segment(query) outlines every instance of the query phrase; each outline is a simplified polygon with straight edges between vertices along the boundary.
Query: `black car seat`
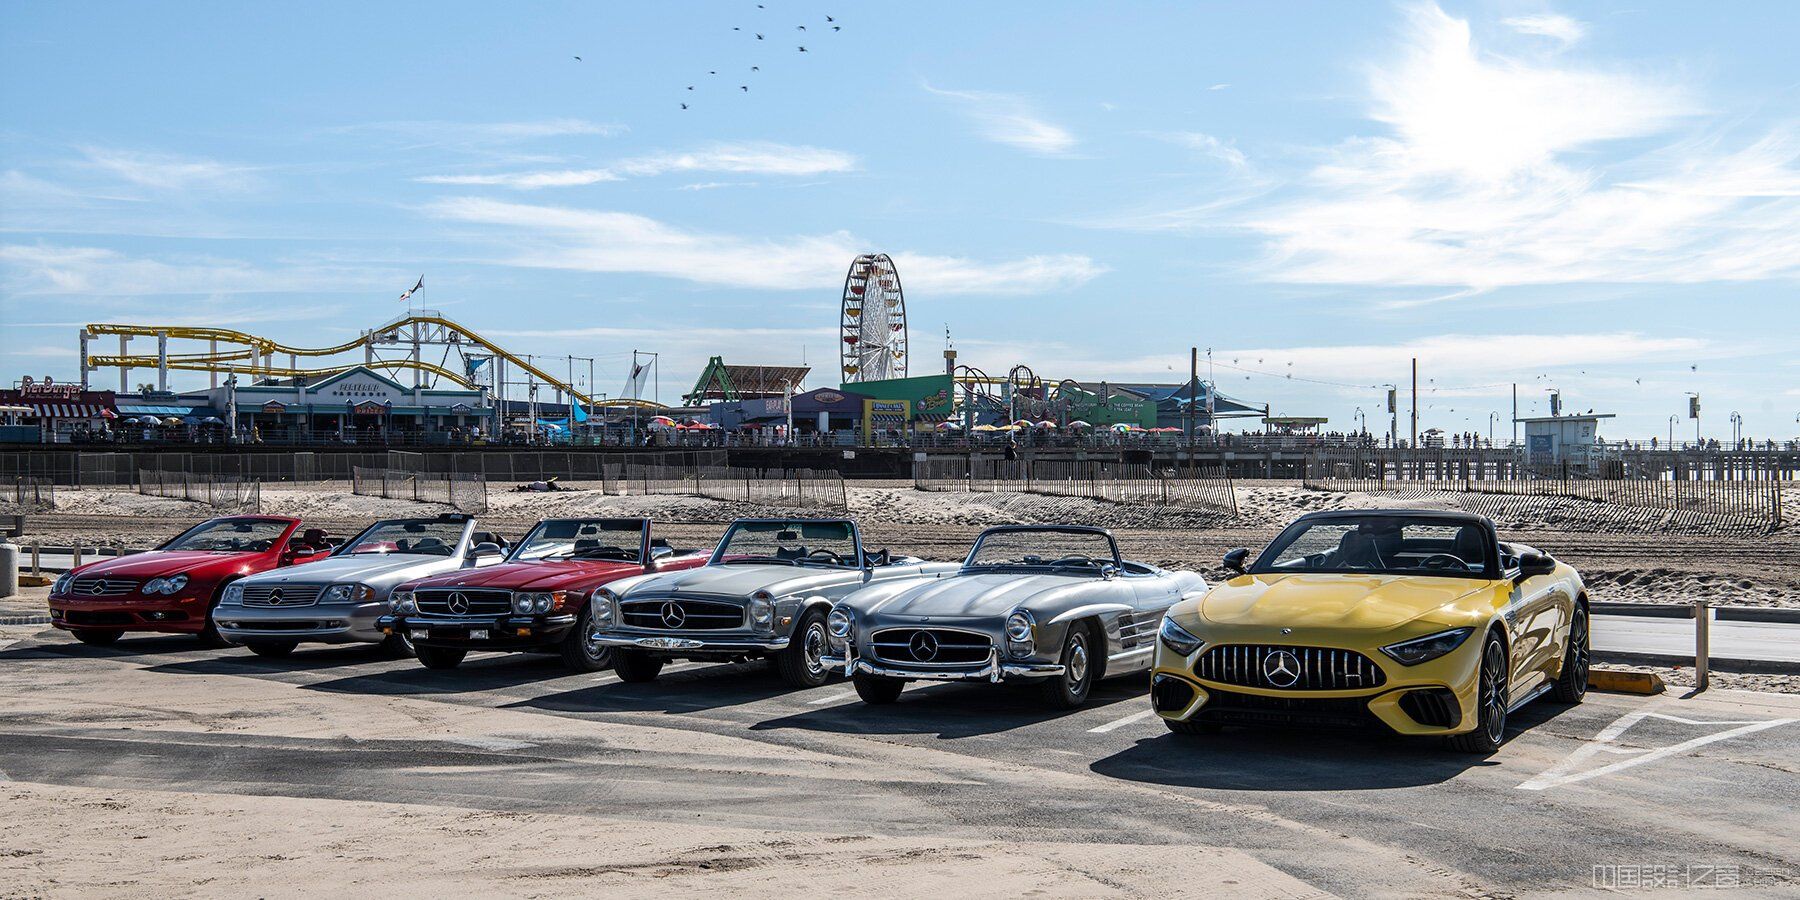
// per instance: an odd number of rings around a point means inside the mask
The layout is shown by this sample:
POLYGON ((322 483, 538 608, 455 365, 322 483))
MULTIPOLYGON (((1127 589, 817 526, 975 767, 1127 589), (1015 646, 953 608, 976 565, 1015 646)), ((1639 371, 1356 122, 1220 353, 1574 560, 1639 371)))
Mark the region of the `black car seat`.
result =
POLYGON ((573 549, 578 553, 599 548, 601 544, 599 540, 595 538, 582 538, 575 541, 573 549))
POLYGON ((471 536, 472 546, 477 546, 484 543, 491 543, 503 549, 508 549, 508 543, 500 534, 493 532, 474 532, 471 536))
POLYGON ((308 528, 303 531, 298 543, 308 546, 316 550, 325 548, 328 544, 328 539, 324 530, 320 528, 308 528))
POLYGON ((1451 552, 1472 568, 1483 568, 1486 563, 1486 542, 1479 529, 1473 526, 1463 526, 1458 531, 1453 541, 1451 552))
POLYGON ((1336 554, 1335 564, 1342 567, 1369 569, 1377 569, 1386 568, 1373 536, 1360 530, 1351 530, 1342 535, 1336 554))
POLYGON ((877 551, 871 551, 865 552, 865 564, 869 566, 874 567, 889 565, 891 561, 891 557, 888 549, 884 549, 877 551))
POLYGON ((805 547, 798 547, 791 549, 783 547, 778 547, 776 553, 776 559, 783 560, 799 560, 805 558, 806 552, 805 547))

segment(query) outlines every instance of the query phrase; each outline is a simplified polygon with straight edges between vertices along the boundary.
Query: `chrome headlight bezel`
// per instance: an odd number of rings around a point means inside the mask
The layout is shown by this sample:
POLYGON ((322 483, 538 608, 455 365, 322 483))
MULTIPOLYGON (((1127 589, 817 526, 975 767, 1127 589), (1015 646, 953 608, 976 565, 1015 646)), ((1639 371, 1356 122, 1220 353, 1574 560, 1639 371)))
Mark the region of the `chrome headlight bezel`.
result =
POLYGON ((152 578, 142 586, 141 593, 148 595, 173 595, 185 588, 189 581, 188 576, 184 573, 170 576, 152 578))
POLYGON ((520 615, 537 615, 547 613, 558 603, 558 592, 517 592, 512 595, 511 604, 513 612, 520 615))
POLYGON ((589 601, 591 620, 602 627, 612 627, 616 616, 618 595, 609 589, 602 587, 595 591, 589 601))
POLYGON ((53 584, 50 593, 54 595, 63 595, 68 593, 74 582, 75 577, 73 573, 65 573, 58 578, 53 584))
POLYGON ((1180 657, 1188 657, 1199 651, 1206 643, 1204 639, 1194 635, 1181 626, 1172 618, 1165 616, 1159 629, 1158 638, 1162 645, 1180 657))
POLYGON ((827 617, 827 632, 833 638, 840 641, 847 640, 852 634, 854 627, 854 612, 847 607, 840 606, 832 608, 827 617))
POLYGON ((1035 652, 1035 619, 1028 610, 1016 609, 1007 616, 1003 629, 1008 653, 1012 658, 1028 658, 1035 652))
POLYGON ((244 592, 244 586, 238 583, 233 583, 226 586, 221 597, 221 603, 226 604, 241 605, 243 600, 244 592))
POLYGON ((375 600, 378 592, 371 586, 360 583, 344 583, 329 585, 320 595, 319 602, 327 604, 357 602, 369 602, 375 600))
POLYGON ((416 600, 412 591, 408 590, 396 590, 389 595, 388 606, 393 612, 403 615, 415 614, 417 610, 416 600))
POLYGON ((751 594, 748 610, 748 617, 751 627, 755 630, 761 632, 773 631, 774 615, 774 595, 766 590, 759 590, 751 594))
POLYGON ((1466 626, 1450 629, 1380 647, 1383 654, 1404 666, 1416 666, 1442 657, 1461 647, 1477 629, 1466 626))

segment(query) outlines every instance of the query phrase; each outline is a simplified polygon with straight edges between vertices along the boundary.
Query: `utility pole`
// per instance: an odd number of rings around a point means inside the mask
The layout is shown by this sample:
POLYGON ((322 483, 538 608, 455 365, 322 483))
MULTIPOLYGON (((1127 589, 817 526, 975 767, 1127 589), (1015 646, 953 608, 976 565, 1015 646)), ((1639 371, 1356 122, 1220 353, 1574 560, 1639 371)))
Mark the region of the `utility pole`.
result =
POLYGON ((1418 368, 1417 357, 1411 359, 1412 376, 1411 381, 1411 431, 1410 446, 1415 450, 1418 446, 1418 423, 1417 394, 1418 386, 1417 382, 1418 368))
POLYGON ((1198 351, 1197 347, 1190 347, 1190 378, 1189 382, 1190 396, 1186 411, 1186 439, 1191 449, 1195 440, 1197 431, 1196 412, 1196 405, 1198 401, 1198 382, 1197 369, 1198 351))
POLYGON ((1512 383, 1512 430, 1511 445, 1516 446, 1518 442, 1518 404, 1517 383, 1512 383))

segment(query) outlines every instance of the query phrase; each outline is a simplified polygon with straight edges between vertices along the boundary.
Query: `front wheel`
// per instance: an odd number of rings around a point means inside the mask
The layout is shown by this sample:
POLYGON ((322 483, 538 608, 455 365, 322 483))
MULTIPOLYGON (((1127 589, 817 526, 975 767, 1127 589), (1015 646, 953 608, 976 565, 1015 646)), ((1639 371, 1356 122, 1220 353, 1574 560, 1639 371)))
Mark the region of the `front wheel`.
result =
POLYGON ((666 660, 645 651, 627 648, 618 648, 613 655, 613 665, 615 673, 623 683, 646 683, 656 680, 666 660))
POLYGON ((245 647, 256 655, 266 658, 287 658, 298 646, 298 641, 247 641, 245 647))
POLYGON ((1460 752, 1485 755, 1495 753, 1503 742, 1509 703, 1509 662, 1505 646, 1498 634, 1490 633, 1484 642, 1477 694, 1478 724, 1474 731, 1449 737, 1450 748, 1460 752))
POLYGON ((378 652, 383 658, 394 659, 409 658, 415 656, 415 649, 407 635, 400 631, 396 631, 384 637, 377 646, 378 652))
POLYGON ((584 607, 575 625, 560 641, 558 649, 565 666, 574 672, 597 672, 614 665, 614 655, 611 647, 601 643, 602 632, 598 622, 593 619, 591 605, 584 607))
POLYGON ((93 646, 109 646, 117 642, 124 632, 118 630, 108 630, 82 629, 72 631, 73 636, 82 643, 93 646))
POLYGON ((856 692, 863 702, 873 705, 884 705, 896 702, 904 689, 905 683, 902 679, 858 673, 853 676, 852 681, 856 692))
POLYGON ((796 627, 790 645, 776 655, 776 670, 783 681, 792 686, 803 688, 817 687, 824 684, 829 674, 822 660, 826 644, 825 615, 816 608, 805 613, 796 627))
POLYGON ((196 636, 202 647, 213 649, 229 647, 233 644, 221 635, 218 629, 214 614, 223 591, 223 585, 215 595, 206 613, 203 628, 196 636))
POLYGON ((1068 628, 1060 656, 1064 671, 1061 675, 1043 679, 1039 686, 1040 696, 1044 704, 1053 709, 1071 709, 1079 707, 1086 701, 1093 683, 1093 636, 1084 623, 1074 622, 1068 628))
POLYGON ((1574 611, 1561 672, 1551 692, 1553 699, 1564 704, 1577 704, 1583 700, 1587 691, 1590 667, 1589 658, 1589 623, 1587 609, 1578 605, 1574 611))
POLYGON ((448 670, 457 668, 463 661, 468 651, 464 649, 452 648, 417 646, 415 650, 419 662, 427 668, 437 670, 448 670))

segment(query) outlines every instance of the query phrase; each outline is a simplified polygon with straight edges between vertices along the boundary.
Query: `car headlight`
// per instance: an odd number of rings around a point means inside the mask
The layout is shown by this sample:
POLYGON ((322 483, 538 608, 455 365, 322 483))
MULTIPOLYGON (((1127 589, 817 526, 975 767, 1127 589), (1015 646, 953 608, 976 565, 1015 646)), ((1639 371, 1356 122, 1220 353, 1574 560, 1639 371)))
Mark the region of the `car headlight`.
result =
POLYGON ((847 607, 836 607, 829 613, 827 625, 830 635, 841 640, 846 639, 850 636, 853 626, 853 615, 847 607))
POLYGON ((1166 647, 1176 654, 1183 657, 1189 656, 1202 647, 1205 642, 1184 629, 1171 618, 1165 617, 1159 630, 1159 638, 1166 647))
POLYGON ((328 603, 365 602, 375 600, 376 592, 372 587, 362 584, 338 584, 328 587, 321 597, 321 602, 328 603))
POLYGON ((1382 647, 1382 652, 1403 665, 1412 666, 1444 656, 1463 644, 1474 631, 1472 627, 1462 627, 1382 647))
POLYGON ((560 607, 564 594, 560 592, 520 592, 512 595, 512 608, 514 613, 524 615, 541 614, 560 607))
POLYGON ((154 578, 147 582, 142 589, 142 593, 149 595, 159 594, 170 595, 177 593, 187 585, 189 578, 184 574, 179 574, 174 576, 154 578))
POLYGON ((224 591, 222 597, 222 603, 231 604, 241 604, 243 600, 244 590, 242 585, 233 583, 227 586, 224 591))
POLYGON ((54 583, 51 590, 52 594, 66 594, 72 585, 75 577, 71 573, 60 576, 54 583))
POLYGON ((753 628, 759 631, 766 631, 771 630, 774 616, 773 595, 765 590, 758 590, 751 595, 751 602, 749 608, 749 616, 753 628))
POLYGON ((1035 651, 1034 633, 1035 623, 1031 615, 1024 610, 1016 610, 1006 618, 1005 630, 1009 655, 1016 658, 1028 657, 1035 651))
POLYGON ((412 610, 416 610, 413 593, 407 590, 395 590, 390 594, 387 604, 390 611, 402 613, 412 610))
POLYGON ((616 607, 617 595, 606 588, 601 588, 595 592, 590 600, 590 617, 592 621, 602 627, 612 627, 614 620, 616 607))

